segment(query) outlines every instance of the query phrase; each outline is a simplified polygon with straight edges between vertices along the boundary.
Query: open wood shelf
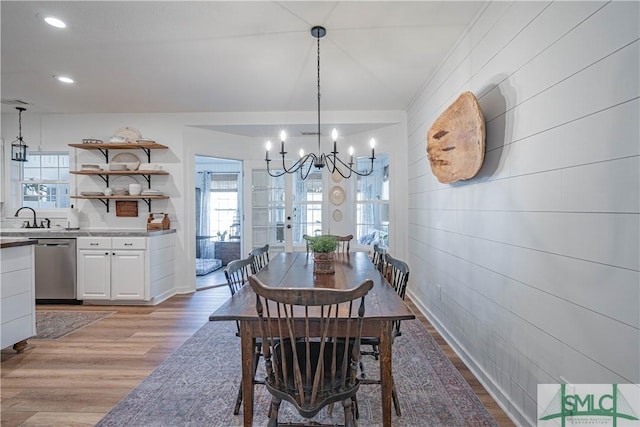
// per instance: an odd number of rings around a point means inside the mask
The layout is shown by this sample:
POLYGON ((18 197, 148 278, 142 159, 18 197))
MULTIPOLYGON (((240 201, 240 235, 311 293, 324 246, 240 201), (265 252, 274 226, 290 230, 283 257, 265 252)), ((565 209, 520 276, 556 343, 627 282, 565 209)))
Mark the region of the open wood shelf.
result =
POLYGON ((70 147, 92 150, 109 149, 168 149, 168 147, 164 145, 156 143, 103 143, 85 144, 79 143, 81 144, 69 144, 70 147))
POLYGON ((85 196, 79 195, 81 196, 70 196, 70 198, 79 199, 103 199, 108 200, 106 199, 121 200, 134 200, 145 199, 154 200, 167 199, 170 197, 166 195, 140 195, 136 196, 128 195, 111 195, 113 196, 97 195, 85 196))
POLYGON ((70 198, 75 199, 98 200, 104 204, 106 208, 106 212, 110 212, 110 208, 109 204, 110 200, 140 200, 144 201, 147 205, 150 213, 151 211, 151 204, 152 200, 158 200, 169 199, 169 196, 165 195, 140 195, 136 196, 126 195, 111 195, 113 196, 97 195, 85 196, 79 195, 81 196, 70 196, 70 198))
POLYGON ((121 171, 99 170, 94 171, 82 170, 76 171, 69 171, 73 174, 84 175, 168 175, 169 173, 163 170, 149 170, 121 171))
MULTIPOLYGON (((156 149, 169 149, 163 144, 145 142, 147 143, 118 143, 68 144, 71 147, 87 150, 97 150, 104 155, 106 163, 109 163, 109 149, 124 150, 143 150, 147 157, 149 164, 151 160, 150 151, 156 149)), ((142 176, 146 181, 150 189, 151 187, 151 176, 158 175, 169 175, 168 171, 160 170, 113 171, 111 170, 78 170, 69 172, 72 174, 90 176, 99 176, 105 183, 108 188, 110 176, 142 176)), ((151 204, 152 200, 158 200, 169 199, 168 195, 139 195, 135 196, 127 195, 113 195, 109 196, 101 195, 78 195, 69 197, 73 199, 98 200, 104 204, 108 213, 110 206, 110 200, 143 200, 151 212, 151 204)))

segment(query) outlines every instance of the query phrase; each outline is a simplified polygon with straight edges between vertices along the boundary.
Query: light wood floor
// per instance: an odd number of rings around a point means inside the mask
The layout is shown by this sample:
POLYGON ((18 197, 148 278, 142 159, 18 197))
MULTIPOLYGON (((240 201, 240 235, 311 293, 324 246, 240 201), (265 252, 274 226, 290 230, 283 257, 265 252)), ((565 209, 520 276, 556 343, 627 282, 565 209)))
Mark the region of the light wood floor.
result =
MULTIPOLYGON (((1 351, 1 423, 2 427, 17 426, 92 426, 144 379, 166 358, 207 321, 210 313, 230 296, 225 286, 206 289, 192 294, 176 296, 155 307, 109 306, 38 306, 39 311, 57 309, 87 311, 92 310, 116 312, 59 340, 30 340, 28 347, 23 354, 16 354, 10 347, 1 351)), ((418 316, 468 382, 491 414, 502 427, 513 425, 505 414, 422 316, 418 316)))

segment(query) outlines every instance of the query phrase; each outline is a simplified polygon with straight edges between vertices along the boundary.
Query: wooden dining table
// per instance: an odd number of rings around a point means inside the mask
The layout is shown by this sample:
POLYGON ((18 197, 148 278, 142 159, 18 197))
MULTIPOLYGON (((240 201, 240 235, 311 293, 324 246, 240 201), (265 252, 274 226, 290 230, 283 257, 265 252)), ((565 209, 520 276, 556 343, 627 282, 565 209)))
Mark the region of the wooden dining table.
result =
MULTIPOLYGON (((362 336, 379 338, 381 393, 383 426, 391 427, 392 388, 393 384, 392 369, 392 326, 394 321, 416 318, 407 306, 376 268, 365 252, 355 252, 344 254, 336 254, 335 274, 313 274, 313 254, 300 253, 281 253, 274 257, 256 276, 266 285, 282 289, 308 287, 347 289, 357 286, 366 279, 373 280, 373 287, 366 297, 362 336)), ((256 308, 256 295, 250 285, 246 285, 209 316, 209 321, 238 321, 240 325, 243 405, 243 418, 245 427, 251 427, 253 420, 254 388, 253 375, 254 339, 260 337, 260 330, 256 308)))

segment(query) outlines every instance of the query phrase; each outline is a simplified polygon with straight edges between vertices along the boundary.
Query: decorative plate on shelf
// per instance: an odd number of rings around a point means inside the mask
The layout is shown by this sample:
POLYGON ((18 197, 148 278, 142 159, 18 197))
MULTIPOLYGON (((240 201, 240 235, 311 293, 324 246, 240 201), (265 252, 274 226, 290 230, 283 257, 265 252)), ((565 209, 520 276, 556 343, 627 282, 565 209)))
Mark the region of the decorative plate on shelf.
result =
POLYGON ((121 153, 114 156, 111 163, 125 164, 128 170, 134 171, 138 169, 140 162, 138 158, 135 154, 129 153, 121 153))
POLYGON ((339 186, 333 186, 330 192, 329 198, 331 202, 335 205, 340 205, 344 202, 345 198, 345 193, 343 188, 339 186))
POLYGON ((337 209, 336 208, 333 212, 332 216, 334 220, 334 221, 339 222, 342 220, 343 216, 341 210, 337 209))
POLYGON ((122 138, 128 143, 134 143, 142 137, 140 131, 134 128, 130 127, 124 127, 117 130, 114 136, 122 138))
POLYGON ((119 176, 112 180, 110 185, 116 195, 116 190, 124 190, 128 191, 129 187, 129 184, 138 184, 138 181, 134 178, 130 176, 126 175, 121 175, 123 176, 119 176))
POLYGON ((342 177, 338 171, 334 171, 332 174, 332 179, 335 183, 339 183, 341 181, 342 177))

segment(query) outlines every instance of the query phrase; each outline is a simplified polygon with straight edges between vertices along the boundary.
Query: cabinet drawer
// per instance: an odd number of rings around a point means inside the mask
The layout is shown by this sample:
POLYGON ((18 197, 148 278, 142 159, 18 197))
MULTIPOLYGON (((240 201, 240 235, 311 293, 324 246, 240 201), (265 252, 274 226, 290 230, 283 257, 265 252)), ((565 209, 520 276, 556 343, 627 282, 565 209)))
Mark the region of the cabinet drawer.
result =
POLYGON ((21 270, 6 272, 2 272, 0 275, 0 296, 3 301, 7 298, 25 292, 32 292, 32 288, 34 279, 34 270, 30 268, 21 270))
POLYGON ((30 315, 35 310, 33 293, 29 290, 27 291, 1 300, 0 307, 2 312, 0 321, 3 324, 21 317, 30 315))
POLYGON ((77 239, 77 249, 107 249, 111 248, 111 238, 107 237, 83 237, 77 239))
POLYGON ((33 267, 33 259, 32 257, 34 245, 30 245, 28 246, 24 246, 2 249, 2 255, 0 258, 0 269, 3 273, 11 271, 16 271, 25 269, 29 269, 33 267))
POLYGON ((36 335, 35 323, 34 318, 35 314, 29 314, 2 324, 0 336, 0 347, 3 348, 14 344, 20 341, 36 335))
POLYGON ((146 238, 144 237, 127 238, 123 237, 113 237, 112 240, 112 249, 146 249, 146 238))

